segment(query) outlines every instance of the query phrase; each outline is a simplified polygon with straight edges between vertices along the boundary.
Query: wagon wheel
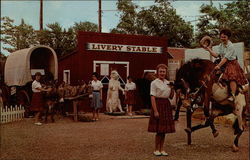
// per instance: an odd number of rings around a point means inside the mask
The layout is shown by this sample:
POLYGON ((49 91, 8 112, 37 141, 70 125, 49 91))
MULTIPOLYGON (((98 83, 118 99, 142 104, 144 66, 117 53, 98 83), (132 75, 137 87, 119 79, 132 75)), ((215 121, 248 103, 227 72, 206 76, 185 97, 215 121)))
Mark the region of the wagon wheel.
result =
POLYGON ((29 106, 30 104, 30 99, 28 93, 24 90, 22 90, 18 92, 17 95, 17 103, 20 105, 25 106, 29 106))
POLYGON ((28 116, 30 113, 29 109, 30 105, 30 98, 28 94, 25 90, 20 90, 22 91, 18 91, 17 96, 17 104, 23 106, 24 106, 25 112, 25 117, 29 117, 28 116))

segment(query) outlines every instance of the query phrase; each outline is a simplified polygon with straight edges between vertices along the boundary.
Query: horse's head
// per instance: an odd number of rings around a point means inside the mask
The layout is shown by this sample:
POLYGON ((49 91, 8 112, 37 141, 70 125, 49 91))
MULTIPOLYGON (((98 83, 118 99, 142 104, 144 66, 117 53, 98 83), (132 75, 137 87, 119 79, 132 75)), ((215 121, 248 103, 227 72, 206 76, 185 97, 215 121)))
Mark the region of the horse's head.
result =
POLYGON ((190 75, 189 69, 190 67, 186 64, 185 64, 177 71, 176 76, 176 78, 174 82, 174 88, 177 93, 186 94, 190 89, 189 80, 188 82, 189 78, 189 73, 190 75))
POLYGON ((187 106, 192 104, 194 99, 196 99, 198 95, 199 88, 203 85, 205 86, 207 81, 210 81, 211 77, 210 78, 210 74, 214 67, 214 65, 211 61, 207 60, 199 59, 194 59, 186 63, 177 71, 175 83, 175 89, 183 103, 183 104, 187 106))
POLYGON ((179 80, 176 80, 174 84, 175 91, 176 89, 177 96, 182 103, 185 108, 189 107, 191 104, 191 102, 189 96, 190 90, 188 82, 186 82, 183 78, 179 80))

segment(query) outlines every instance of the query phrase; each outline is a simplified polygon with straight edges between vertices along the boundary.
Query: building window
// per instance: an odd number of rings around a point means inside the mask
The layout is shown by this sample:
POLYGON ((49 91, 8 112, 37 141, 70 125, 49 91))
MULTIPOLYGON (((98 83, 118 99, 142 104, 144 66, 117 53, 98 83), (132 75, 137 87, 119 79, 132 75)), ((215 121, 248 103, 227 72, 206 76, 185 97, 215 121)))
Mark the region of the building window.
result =
POLYGON ((63 80, 66 84, 70 84, 70 70, 63 70, 63 80))

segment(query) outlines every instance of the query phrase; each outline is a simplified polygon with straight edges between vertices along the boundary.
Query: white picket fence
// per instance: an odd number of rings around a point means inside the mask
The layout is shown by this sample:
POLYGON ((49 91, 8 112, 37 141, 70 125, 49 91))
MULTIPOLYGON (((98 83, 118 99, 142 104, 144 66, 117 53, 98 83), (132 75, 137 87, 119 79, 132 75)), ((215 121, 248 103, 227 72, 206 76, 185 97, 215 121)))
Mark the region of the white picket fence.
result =
POLYGON ((0 122, 1 124, 4 123, 12 122, 22 120, 24 117, 24 113, 25 111, 23 106, 17 106, 17 105, 14 107, 11 106, 9 107, 6 106, 5 108, 0 107, 0 122))

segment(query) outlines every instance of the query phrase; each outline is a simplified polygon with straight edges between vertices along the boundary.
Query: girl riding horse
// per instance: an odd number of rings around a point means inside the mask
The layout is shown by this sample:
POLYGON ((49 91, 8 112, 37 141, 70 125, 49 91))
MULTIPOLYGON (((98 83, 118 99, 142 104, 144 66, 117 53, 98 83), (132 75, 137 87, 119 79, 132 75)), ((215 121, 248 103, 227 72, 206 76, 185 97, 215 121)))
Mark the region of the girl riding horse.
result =
POLYGON ((193 108, 194 105, 204 106, 204 113, 206 117, 205 125, 200 125, 185 129, 186 132, 192 132, 198 129, 210 126, 212 130, 214 137, 218 136, 218 132, 215 128, 214 123, 214 119, 215 117, 233 113, 236 115, 238 120, 234 124, 235 134, 237 134, 234 143, 234 148, 238 149, 238 139, 242 133, 242 129, 241 121, 242 117, 243 109, 246 104, 245 102, 245 98, 244 94, 240 93, 236 93, 235 98, 235 104, 228 100, 228 93, 226 87, 228 86, 223 86, 218 82, 219 76, 216 75, 216 71, 214 69, 216 65, 212 62, 208 60, 200 59, 193 59, 182 66, 178 71, 176 75, 175 88, 181 94, 176 113, 175 118, 178 118, 178 112, 180 105, 184 106, 193 108), (211 115, 209 111, 210 103, 212 101, 212 110, 211 115), (214 112, 216 108, 216 110, 220 112, 214 112))
MULTIPOLYGON (((216 58, 220 56, 221 57, 222 57, 221 61, 215 66, 215 70, 219 70, 224 64, 225 66, 225 70, 223 74, 221 79, 224 80, 229 83, 230 89, 230 97, 227 99, 233 102, 235 101, 235 95, 237 90, 237 86, 241 86, 247 84, 248 82, 244 74, 244 72, 240 66, 237 60, 237 53, 233 46, 232 42, 228 39, 231 37, 231 31, 228 29, 224 29, 220 31, 220 37, 221 43, 219 46, 219 51, 218 53, 214 52, 211 48, 204 46, 204 47, 212 56, 216 58)), ((240 125, 240 129, 243 130, 242 125, 240 125)))

